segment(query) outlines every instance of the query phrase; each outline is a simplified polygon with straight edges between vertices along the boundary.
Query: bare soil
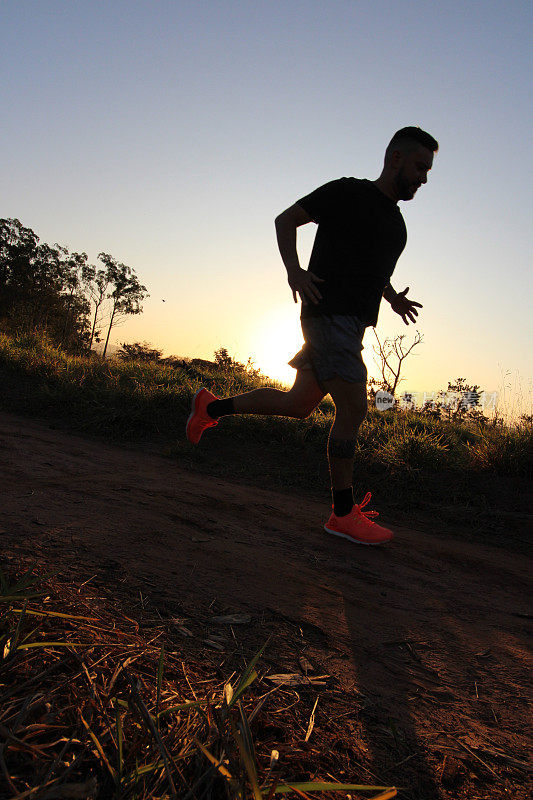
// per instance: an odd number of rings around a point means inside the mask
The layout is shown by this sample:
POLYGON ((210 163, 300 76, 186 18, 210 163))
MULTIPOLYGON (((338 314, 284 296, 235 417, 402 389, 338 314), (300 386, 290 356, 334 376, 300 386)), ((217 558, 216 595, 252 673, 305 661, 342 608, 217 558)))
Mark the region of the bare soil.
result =
POLYGON ((397 537, 386 547, 362 547, 327 535, 321 528, 328 510, 321 501, 248 486, 187 470, 157 454, 116 447, 52 429, 49 424, 1 413, 0 418, 0 551, 6 558, 34 559, 45 569, 60 569, 81 581, 92 580, 108 587, 125 603, 151 601, 163 617, 178 617, 196 634, 186 644, 223 662, 225 644, 215 653, 198 631, 213 612, 246 612, 252 620, 237 631, 253 651, 272 633, 264 660, 274 673, 299 671, 303 654, 316 674, 328 674, 335 685, 354 698, 353 714, 346 714, 345 735, 333 743, 327 739, 328 719, 318 703, 312 741, 317 752, 325 741, 351 764, 351 775, 333 776, 407 787, 401 796, 423 798, 527 798, 531 789, 528 734, 531 663, 531 562, 517 529, 505 540, 459 537, 440 527, 393 526, 397 537))

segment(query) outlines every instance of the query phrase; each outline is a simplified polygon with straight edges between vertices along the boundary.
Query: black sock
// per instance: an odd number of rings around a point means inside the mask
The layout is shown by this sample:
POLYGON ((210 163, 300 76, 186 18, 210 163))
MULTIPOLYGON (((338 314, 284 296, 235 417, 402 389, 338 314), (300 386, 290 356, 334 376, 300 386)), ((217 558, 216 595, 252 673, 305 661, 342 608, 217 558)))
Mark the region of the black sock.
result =
POLYGON ((227 415, 235 413, 233 402, 233 397, 225 399, 221 399, 213 401, 207 405, 206 410, 210 417, 215 419, 221 416, 227 415))
POLYGON ((344 516, 350 513, 354 505, 353 490, 352 486, 346 489, 340 490, 332 490, 333 497, 334 513, 337 516, 344 516))

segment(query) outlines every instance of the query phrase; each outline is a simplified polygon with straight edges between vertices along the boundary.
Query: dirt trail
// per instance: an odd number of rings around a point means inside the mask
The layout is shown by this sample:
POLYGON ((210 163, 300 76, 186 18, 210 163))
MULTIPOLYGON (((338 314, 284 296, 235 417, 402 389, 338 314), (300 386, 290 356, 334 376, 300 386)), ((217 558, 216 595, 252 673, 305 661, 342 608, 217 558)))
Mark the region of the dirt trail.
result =
POLYGON ((218 607, 250 612, 259 626, 266 616, 310 630, 310 650, 341 682, 374 699, 380 718, 368 723, 367 747, 380 750, 378 728, 392 718, 419 750, 419 770, 445 756, 454 736, 462 741, 459 750, 484 787, 469 797, 501 797, 487 766, 500 775, 508 767, 522 789, 527 783, 526 757, 527 677, 530 672, 530 560, 508 549, 447 536, 446 530, 425 531, 396 527, 396 540, 386 547, 360 547, 328 536, 322 529, 325 506, 285 494, 247 487, 185 471, 169 459, 106 445, 53 430, 45 424, 0 413, 0 547, 6 555, 34 556, 45 564, 76 564, 80 574, 124 583, 132 592, 152 593, 170 606, 206 611, 215 599, 218 607))

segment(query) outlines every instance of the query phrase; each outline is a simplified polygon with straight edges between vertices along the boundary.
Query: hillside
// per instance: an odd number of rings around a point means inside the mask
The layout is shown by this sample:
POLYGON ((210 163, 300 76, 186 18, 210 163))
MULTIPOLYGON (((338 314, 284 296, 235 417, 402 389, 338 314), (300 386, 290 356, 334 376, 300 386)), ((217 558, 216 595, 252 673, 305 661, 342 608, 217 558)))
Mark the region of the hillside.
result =
MULTIPOLYGON (((195 449, 184 440, 183 431, 193 393, 203 384, 222 397, 274 383, 250 368, 225 358, 216 363, 174 358, 161 363, 104 361, 96 357, 73 357, 53 347, 43 338, 32 336, 9 337, 0 334, 0 409, 41 416, 59 428, 162 453, 188 469, 226 477, 254 485, 293 490, 329 504, 328 480, 325 445, 334 410, 328 399, 306 420, 253 417, 227 418, 195 449)), ((435 520, 444 522, 450 530, 495 537, 520 535, 531 522, 533 462, 533 427, 530 423, 514 426, 464 419, 443 420, 432 415, 400 410, 379 413, 372 405, 357 442, 354 483, 359 496, 371 490, 378 508, 396 520, 432 525, 435 520)))
MULTIPOLYGON (((366 548, 328 537, 322 529, 326 503, 190 471, 169 458, 80 438, 41 423, 3 413, 0 417, 0 464, 3 496, 2 553, 9 563, 37 561, 40 570, 57 569, 74 586, 90 581, 131 617, 149 605, 163 622, 177 619, 193 638, 174 637, 166 647, 221 667, 228 677, 241 655, 249 657, 271 637, 262 661, 262 675, 300 673, 304 655, 312 674, 330 677, 288 692, 282 705, 297 710, 259 719, 253 727, 262 764, 273 747, 283 753, 285 774, 333 776, 403 786, 406 799, 527 797, 525 706, 530 665, 527 647, 530 618, 526 600, 531 564, 507 542, 502 546, 448 534, 445 526, 395 525, 396 539, 386 548, 366 548), (225 613, 245 614, 245 624, 214 631, 210 618, 225 613), (302 742, 315 699, 319 700, 310 744, 302 742)), ((273 686, 264 678, 262 694, 273 686)))

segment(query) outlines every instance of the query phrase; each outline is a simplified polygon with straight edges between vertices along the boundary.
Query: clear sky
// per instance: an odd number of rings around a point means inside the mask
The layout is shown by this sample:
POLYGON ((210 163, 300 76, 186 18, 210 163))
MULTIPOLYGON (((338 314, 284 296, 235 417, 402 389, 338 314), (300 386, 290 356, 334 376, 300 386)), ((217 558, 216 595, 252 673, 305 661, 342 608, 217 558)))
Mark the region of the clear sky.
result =
MULTIPOLYGON (((425 341, 406 362, 404 389, 440 389, 459 374, 491 391, 512 384, 515 402, 532 395, 531 181, 533 5, 529 2, 394 0, 198 0, 187 2, 4 0, 0 3, 1 129, 4 158, 0 188, 0 216, 18 218, 45 240, 87 252, 93 261, 101 250, 133 267, 150 292, 143 314, 118 327, 111 341, 147 341, 169 354, 208 357, 221 345, 242 361, 251 356, 266 373, 288 381, 293 372, 284 366, 301 344, 298 317, 276 247, 273 220, 279 212, 322 183, 346 175, 375 178, 381 170, 384 149, 395 129, 418 124, 439 139, 440 149, 428 182, 411 202, 400 204, 408 229, 408 243, 391 282, 398 291, 410 285, 410 296, 425 305, 417 325, 425 341)), ((378 328, 381 337, 415 333, 383 301, 378 328)), ((312 224, 301 232, 301 255, 305 266, 313 235, 312 224)), ((365 335, 366 362, 374 373, 371 328, 365 335)))

